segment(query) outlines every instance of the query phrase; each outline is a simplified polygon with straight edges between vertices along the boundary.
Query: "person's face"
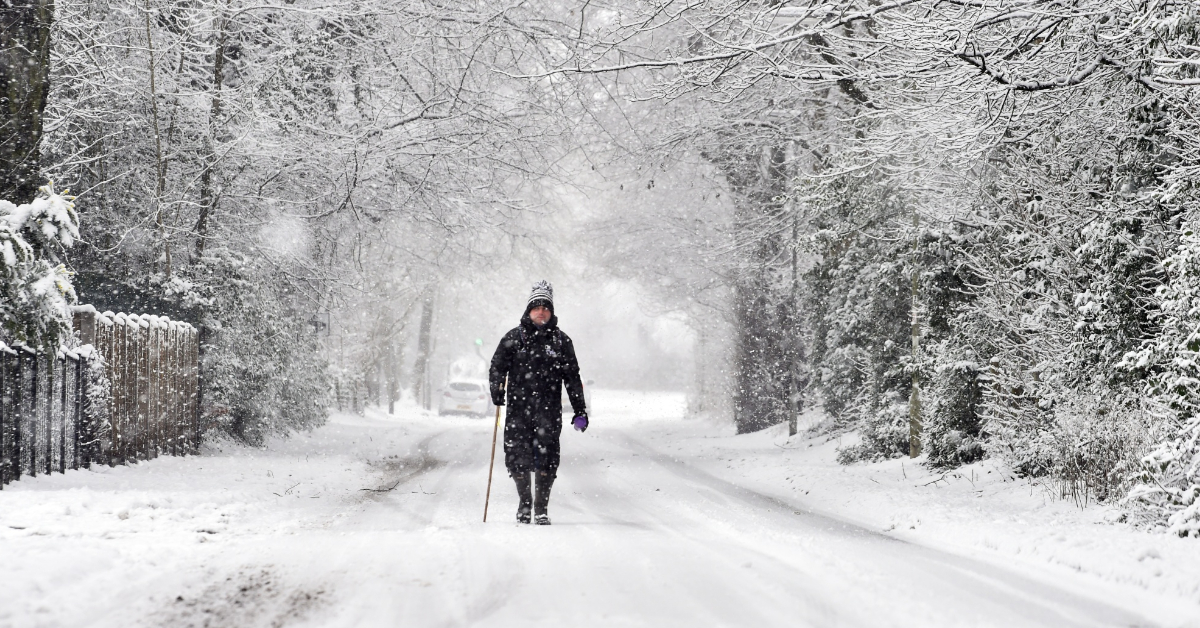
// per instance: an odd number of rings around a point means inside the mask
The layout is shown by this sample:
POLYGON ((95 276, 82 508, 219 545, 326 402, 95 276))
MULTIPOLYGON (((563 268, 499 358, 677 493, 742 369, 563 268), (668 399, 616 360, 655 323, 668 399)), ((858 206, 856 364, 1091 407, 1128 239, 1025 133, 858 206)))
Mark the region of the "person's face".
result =
POLYGON ((544 325, 548 322, 551 316, 551 310, 545 306, 539 305, 530 310, 530 317, 533 322, 539 326, 544 325))

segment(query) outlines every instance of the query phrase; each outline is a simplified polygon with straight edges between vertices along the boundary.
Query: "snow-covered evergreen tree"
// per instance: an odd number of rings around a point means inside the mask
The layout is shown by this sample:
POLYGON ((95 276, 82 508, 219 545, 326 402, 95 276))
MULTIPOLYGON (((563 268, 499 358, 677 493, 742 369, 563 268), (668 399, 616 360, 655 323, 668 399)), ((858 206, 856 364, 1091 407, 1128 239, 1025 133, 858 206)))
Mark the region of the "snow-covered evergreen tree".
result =
POLYGON ((1130 492, 1127 502, 1141 521, 1164 524, 1180 535, 1200 536, 1200 231, 1196 222, 1190 222, 1183 229, 1180 247, 1163 264, 1169 280, 1158 289, 1159 309, 1155 317, 1161 328, 1160 333, 1138 350, 1125 355, 1125 364, 1146 379, 1151 411, 1162 420, 1162 440, 1143 458, 1137 484, 1130 492))
POLYGON ((23 344, 40 350, 54 350, 71 332, 71 307, 76 299, 70 273, 60 261, 61 253, 79 238, 78 221, 72 197, 56 193, 50 184, 40 188, 37 197, 29 203, 16 205, 6 200, 0 200, 0 341, 23 344))

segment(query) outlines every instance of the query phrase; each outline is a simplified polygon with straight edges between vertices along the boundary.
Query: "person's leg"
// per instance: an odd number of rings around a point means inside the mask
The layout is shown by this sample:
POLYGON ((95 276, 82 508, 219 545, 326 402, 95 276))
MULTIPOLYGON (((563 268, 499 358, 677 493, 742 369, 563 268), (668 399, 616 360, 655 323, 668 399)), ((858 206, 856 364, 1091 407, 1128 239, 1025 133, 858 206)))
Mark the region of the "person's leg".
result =
POLYGON ((555 416, 553 421, 540 421, 534 441, 533 454, 535 477, 534 516, 535 522, 541 525, 551 524, 548 515, 548 505, 552 488, 560 461, 560 448, 561 418, 555 416))
POLYGON ((542 525, 549 525, 550 521, 548 517, 548 504, 552 487, 556 477, 553 471, 539 470, 536 474, 534 506, 534 518, 537 524, 542 525))
POLYGON ((514 412, 510 411, 504 426, 504 447, 506 468, 516 484, 519 501, 517 521, 523 523, 530 523, 533 498, 530 473, 533 467, 534 433, 532 423, 523 411, 514 412))
POLYGON ((516 484, 519 500, 519 505, 516 517, 518 522, 523 523, 530 523, 533 498, 531 487, 531 478, 530 473, 526 471, 511 474, 516 484))

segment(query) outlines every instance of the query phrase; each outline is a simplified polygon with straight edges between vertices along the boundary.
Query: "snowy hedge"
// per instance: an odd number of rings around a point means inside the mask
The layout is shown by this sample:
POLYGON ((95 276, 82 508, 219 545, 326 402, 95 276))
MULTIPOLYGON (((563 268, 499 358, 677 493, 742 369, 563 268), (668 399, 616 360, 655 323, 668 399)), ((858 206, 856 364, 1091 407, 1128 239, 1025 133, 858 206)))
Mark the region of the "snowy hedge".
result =
POLYGON ((1128 366, 1147 375, 1146 391, 1153 413, 1162 420, 1162 439, 1143 460, 1137 484, 1130 492, 1128 502, 1144 522, 1163 524, 1181 536, 1200 536, 1200 390, 1200 224, 1193 223, 1184 228, 1181 246, 1163 263, 1170 280, 1156 291, 1160 301, 1157 317, 1162 332, 1138 351, 1129 353, 1125 361, 1128 366))

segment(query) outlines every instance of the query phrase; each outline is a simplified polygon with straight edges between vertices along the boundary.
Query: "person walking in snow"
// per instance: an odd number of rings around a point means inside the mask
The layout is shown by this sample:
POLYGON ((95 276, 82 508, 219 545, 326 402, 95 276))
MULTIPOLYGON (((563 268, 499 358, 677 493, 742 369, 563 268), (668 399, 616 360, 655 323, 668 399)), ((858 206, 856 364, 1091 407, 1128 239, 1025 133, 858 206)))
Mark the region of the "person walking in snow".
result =
POLYGON ((572 341, 558 326, 553 310, 553 288, 547 281, 538 281, 533 287, 519 325, 504 335, 491 361, 489 382, 493 403, 498 406, 506 405, 504 436, 505 465, 509 474, 515 481, 520 501, 517 513, 517 522, 530 523, 531 517, 538 525, 550 525, 547 510, 551 490, 560 462, 560 435, 562 427, 562 388, 564 381, 574 414, 572 423, 577 431, 585 431, 588 425, 582 381, 572 341), (531 489, 531 473, 535 476, 536 496, 531 489))

